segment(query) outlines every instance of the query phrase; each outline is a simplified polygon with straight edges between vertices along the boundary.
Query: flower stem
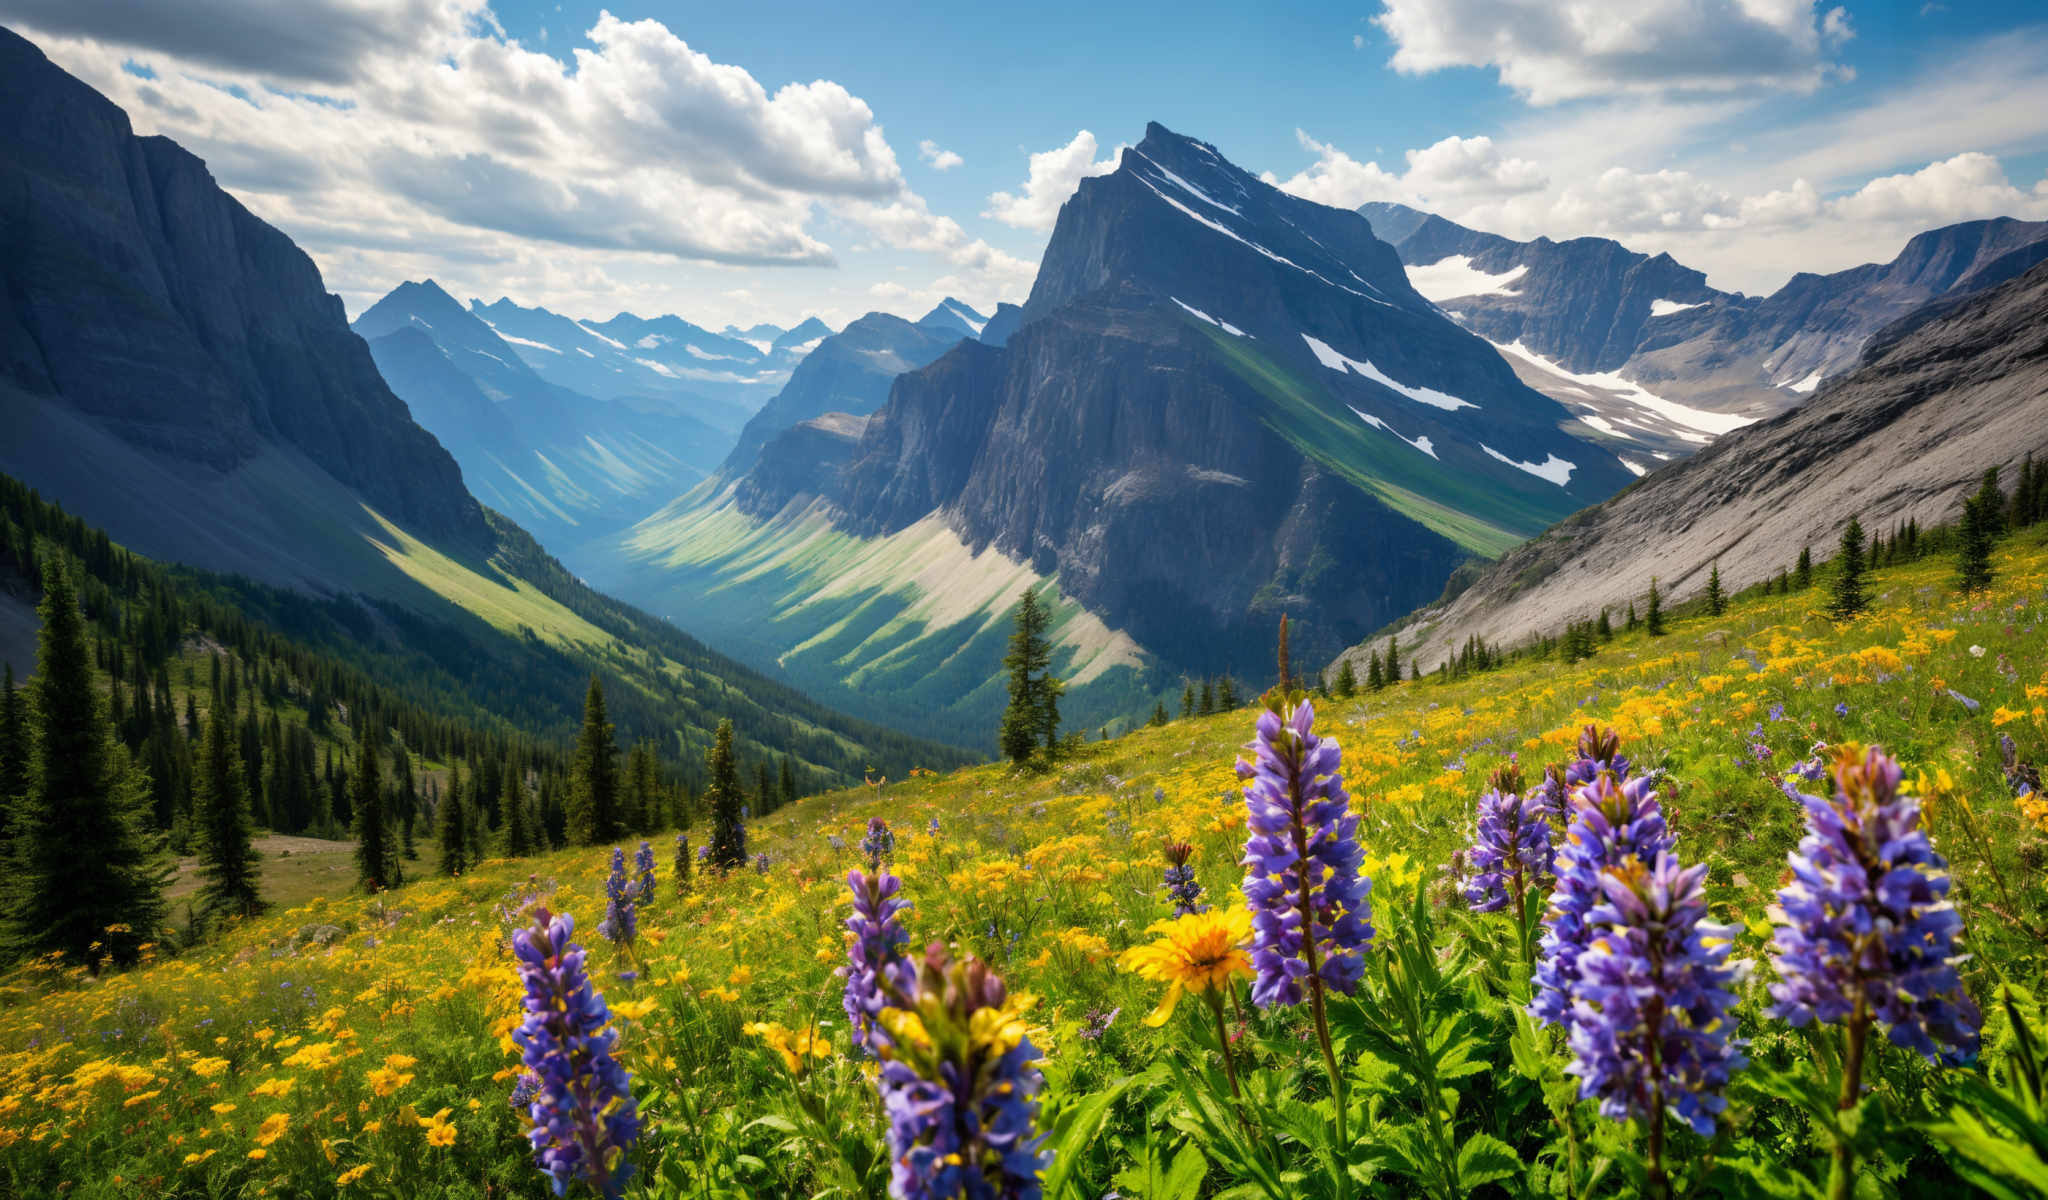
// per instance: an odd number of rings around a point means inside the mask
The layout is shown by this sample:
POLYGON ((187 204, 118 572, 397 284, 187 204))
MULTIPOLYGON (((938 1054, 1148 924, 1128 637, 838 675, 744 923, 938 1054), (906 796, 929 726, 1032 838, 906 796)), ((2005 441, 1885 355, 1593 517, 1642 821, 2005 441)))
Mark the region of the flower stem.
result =
MULTIPOLYGON (((1242 1106, 1242 1099, 1220 998, 1215 990, 1205 992, 1205 999, 1214 1019, 1227 1078, 1234 1101, 1242 1106)), ((1241 1122, 1244 1117, 1240 1111, 1241 1122)))
MULTIPOLYGON (((1860 1093, 1860 1079, 1871 1018, 1866 997, 1859 996, 1846 1028, 1846 1045, 1841 1089, 1838 1102, 1838 1112, 1845 1112, 1856 1106, 1860 1093)), ((1848 1200, 1853 1191, 1855 1156, 1850 1138, 1838 1133, 1835 1140, 1828 1189, 1829 1200, 1848 1200)))

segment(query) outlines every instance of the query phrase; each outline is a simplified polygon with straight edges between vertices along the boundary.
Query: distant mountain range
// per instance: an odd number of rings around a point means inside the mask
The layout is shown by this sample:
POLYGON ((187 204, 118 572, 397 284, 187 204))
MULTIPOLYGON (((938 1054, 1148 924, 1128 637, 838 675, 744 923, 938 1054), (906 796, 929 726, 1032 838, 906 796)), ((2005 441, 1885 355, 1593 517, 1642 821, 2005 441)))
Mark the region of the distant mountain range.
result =
POLYGON ((1085 725, 1130 714, 1184 671, 1262 671, 1279 615, 1290 614, 1301 653, 1328 653, 1428 599, 1467 556, 1496 554, 1631 480, 1632 472, 1562 405, 1522 384, 1502 358, 1409 287, 1397 255, 1356 214, 1289 197, 1225 161, 1214 148, 1154 125, 1111 174, 1086 181, 1062 211, 1028 303, 987 317, 950 300, 912 327, 871 316, 826 342, 748 429, 724 472, 575 565, 589 577, 840 703, 984 741, 992 734, 1007 613, 1021 587, 1036 586, 1052 601, 1074 720, 1085 725), (915 343, 909 329, 937 330, 944 344, 915 343))
POLYGON ((1603 237, 1516 242, 1398 204, 1374 203, 1358 209, 1399 252, 1414 286, 1466 327, 1498 346, 1527 382, 1559 400, 1637 463, 1690 453, 1730 428, 1798 406, 1820 382, 1852 368, 1870 338, 1880 329, 1931 300, 1997 286, 2048 258, 2048 223, 1998 219, 1967 222, 1917 235, 1894 260, 1825 275, 1799 273, 1769 297, 1750 297, 1711 289, 1702 274, 1663 254, 1646 256, 1603 237))
MULTIPOLYGON (((1640 601, 1654 575, 1667 598, 1680 599, 1701 592, 1714 565, 1730 591, 1768 579, 1793 565, 1803 546, 1828 557, 1852 514, 1874 535, 1912 518, 1926 527, 1954 519, 1987 467, 2000 466, 2008 488, 2025 456, 2048 459, 2048 262, 1998 286, 1935 300, 1865 339, 1860 364, 1823 383, 1802 407, 1727 435, 1685 461, 1666 466, 1621 494, 1572 517, 1498 559, 1452 599, 1417 612, 1397 631, 1406 656, 1429 669, 1475 634, 1508 645, 1640 601)), ((1349 650, 1356 663, 1381 643, 1349 650)))
MULTIPOLYGON (((482 696, 515 695, 500 711, 529 730, 566 729, 590 672, 605 676, 626 735, 657 738, 671 759, 703 752, 719 719, 734 718, 749 759, 787 754, 806 779, 846 782, 878 755, 906 766, 960 760, 959 752, 846 717, 579 583, 517 526, 471 497, 456 459, 418 424, 378 371, 383 363, 407 386, 432 381, 438 420, 475 429, 469 453, 526 450, 487 485, 506 496, 535 465, 530 443, 541 434, 567 445, 573 433, 553 426, 565 397, 436 286, 408 284, 361 322, 378 339, 376 361, 307 255, 214 184, 203 163, 164 137, 134 137, 126 114, 10 31, 0 32, 0 424, 0 467, 140 554, 296 592, 286 624, 295 634, 375 644, 380 661, 411 661, 482 696)), ((21 595, 0 589, 0 627, 11 662, 35 616, 21 595)), ((614 396, 582 417, 624 445, 633 433, 614 396)), ((270 591, 212 579, 206 585, 277 615, 270 591)), ((593 479, 604 473, 587 461, 554 464, 593 479)), ((619 476, 657 461, 654 447, 640 463, 612 466, 619 476)))

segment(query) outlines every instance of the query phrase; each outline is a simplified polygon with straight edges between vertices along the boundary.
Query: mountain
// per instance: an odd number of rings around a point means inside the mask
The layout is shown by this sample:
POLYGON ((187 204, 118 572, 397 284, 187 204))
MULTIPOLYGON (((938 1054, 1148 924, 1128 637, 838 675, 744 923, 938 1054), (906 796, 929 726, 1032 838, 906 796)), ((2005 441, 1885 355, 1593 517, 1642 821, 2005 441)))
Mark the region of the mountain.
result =
MULTIPOLYGON (((905 767, 961 757, 959 752, 845 717, 578 581, 520 528, 470 496, 456 462, 391 390, 309 257, 214 184, 201 161, 163 138, 135 138, 125 113, 15 35, 0 29, 0 219, 8 233, 0 286, 0 470, 99 530, 101 539, 189 572, 216 602, 238 606, 247 617, 378 667, 381 683, 404 695, 445 684, 530 732, 552 736, 573 724, 586 679, 601 674, 622 736, 653 738, 671 758, 702 752, 721 716, 734 718, 754 763, 786 756, 810 781, 847 782, 878 756, 905 767)), ((449 401, 485 425, 501 396, 477 381, 519 379, 476 330, 448 326, 456 308, 440 289, 418 284, 372 322, 422 371, 437 362, 474 385, 449 401)), ((0 637, 21 643, 21 599, 0 586, 0 637)), ((29 533, 52 538, 56 526, 39 520, 29 533)))
POLYGON ((1084 726, 1137 715, 1182 672, 1263 672, 1279 616, 1290 615, 1296 647, 1338 648, 1437 594, 1450 571, 1471 555, 1494 555, 1630 481, 1631 472, 1554 401, 1521 384, 1505 360, 1410 288, 1398 258, 1359 215, 1290 197, 1226 162, 1214 148, 1154 125, 1111 174, 1086 180, 1061 212, 1031 294, 1001 346, 960 339, 929 365, 898 376, 865 422, 791 423, 765 439, 748 475, 708 482, 618 540, 619 560, 579 570, 841 704, 857 699, 892 720, 986 742, 992 732, 1006 615, 1021 586, 1040 588, 1052 603, 1073 719, 1084 726))
POLYGON ((937 331, 950 333, 958 337, 979 338, 988 321, 986 317, 957 299, 949 296, 917 322, 922 326, 937 331))
POLYGON ((763 354, 767 353, 774 340, 786 332, 783 327, 769 323, 760 323, 744 330, 730 324, 726 325, 721 332, 725 338, 748 343, 763 354))
POLYGON ((769 347, 772 354, 801 356, 807 354, 834 331, 821 320, 810 316, 795 327, 776 336, 769 347))
POLYGON ((1975 489, 1986 467, 2004 466, 2007 484, 2023 457, 2048 458, 2048 263, 1995 287, 1934 302, 1867 339, 1861 365, 1826 383, 1800 408, 1729 434, 1685 461, 1673 463, 1500 558, 1454 598, 1417 613, 1400 631, 1402 646, 1426 669, 1474 634, 1508 644, 1640 599, 1652 575, 1673 599, 1700 591, 1716 562, 1729 591, 1770 578, 1793 563, 1804 546, 1825 557, 1852 513, 1874 534, 1911 518, 1927 526, 1955 518, 1961 497, 1975 489))
POLYGON ((1020 305, 1004 302, 998 304, 995 311, 979 334, 980 340, 987 344, 1000 347, 1006 345, 1009 338, 1021 324, 1023 311, 1020 305))
POLYGON ((1664 255, 1648 256, 1598 237, 1522 242, 1478 231, 1399 204, 1374 203, 1359 210, 1399 252, 1414 285, 1455 319, 1502 349, 1526 380, 1574 410, 1618 447, 1635 446, 1661 460, 1689 453, 1727 430, 1796 407, 1823 380, 1852 367, 1872 334, 1938 296, 1965 294, 2003 282, 2048 257, 2048 223, 2000 219, 1968 222, 1917 235, 1893 261, 1825 275, 1799 273, 1769 297, 1750 297, 1710 288, 1703 274, 1664 255))
POLYGON ((930 318, 914 324, 892 315, 876 312, 861 317, 836 334, 826 334, 793 370, 785 387, 748 420, 726 462, 727 470, 741 472, 753 467, 763 446, 779 433, 805 420, 835 412, 866 416, 882 406, 897 375, 928 364, 961 340, 958 331, 929 324, 930 318))
POLYGON ((404 283, 359 316, 352 328, 367 340, 385 382, 406 401, 415 419, 455 455, 471 493, 511 517, 556 551, 625 527, 707 476, 722 458, 730 436, 683 413, 649 412, 624 402, 595 399, 545 381, 491 328, 431 280, 404 283))

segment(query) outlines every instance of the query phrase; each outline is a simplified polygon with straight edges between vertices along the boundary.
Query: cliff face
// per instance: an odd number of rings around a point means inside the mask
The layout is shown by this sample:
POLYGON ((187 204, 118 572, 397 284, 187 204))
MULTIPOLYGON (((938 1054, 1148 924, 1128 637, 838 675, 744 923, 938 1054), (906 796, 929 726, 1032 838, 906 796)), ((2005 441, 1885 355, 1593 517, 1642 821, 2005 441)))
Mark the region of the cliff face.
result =
POLYGON ((1657 576, 1667 595, 1682 598, 1703 588, 1714 563, 1731 591, 1760 581, 1791 565, 1804 545, 1825 557, 1852 514, 1873 534, 1911 518, 1928 525, 1951 519, 1988 466, 2014 467, 2027 455, 2048 459, 2048 265, 2040 265, 2018 278, 1984 292, 1937 301, 1872 336, 1860 366, 1820 388, 1808 403, 1771 421, 1734 431, 1688 460, 1662 468, 1621 494, 1570 518, 1498 560, 1452 601, 1419 612, 1400 636, 1425 669, 1474 634, 1509 644, 1609 608, 1619 612, 1657 576))
POLYGON ((423 535, 485 547, 492 536, 454 461, 383 383, 363 341, 349 331, 340 299, 327 293, 311 258, 217 187, 201 161, 165 138, 135 138, 122 110, 56 67, 26 40, 0 29, 0 223, 8 232, 0 260, 0 381, 54 400, 151 453, 226 472, 273 444, 299 452, 388 516, 423 535))
POLYGON ((895 377, 930 363, 963 337, 959 330, 911 322, 885 313, 868 313, 836 334, 826 334, 793 370, 785 387, 748 420, 726 462, 726 470, 740 473, 752 468, 769 440, 798 423, 836 411, 865 417, 885 402, 895 377))

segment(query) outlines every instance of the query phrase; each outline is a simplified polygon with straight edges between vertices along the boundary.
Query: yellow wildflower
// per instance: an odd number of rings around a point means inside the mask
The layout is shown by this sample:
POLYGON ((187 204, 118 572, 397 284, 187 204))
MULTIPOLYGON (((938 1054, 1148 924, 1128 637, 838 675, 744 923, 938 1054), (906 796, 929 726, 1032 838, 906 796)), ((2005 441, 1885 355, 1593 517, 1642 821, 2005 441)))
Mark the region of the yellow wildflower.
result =
POLYGON ((1153 1027, 1163 1025, 1173 1012, 1183 991, 1206 993, 1227 988, 1234 977, 1252 975, 1251 962, 1245 945, 1251 934, 1250 914, 1242 908, 1233 906, 1156 922, 1146 930, 1160 940, 1126 950, 1119 960, 1121 968, 1153 981, 1168 983, 1167 995, 1144 1023, 1153 1027))
POLYGON ((290 1123, 290 1115, 285 1113, 274 1113, 265 1119, 253 1139, 261 1146, 271 1145, 285 1133, 290 1123))

